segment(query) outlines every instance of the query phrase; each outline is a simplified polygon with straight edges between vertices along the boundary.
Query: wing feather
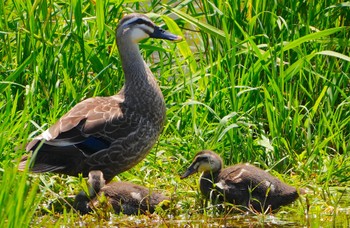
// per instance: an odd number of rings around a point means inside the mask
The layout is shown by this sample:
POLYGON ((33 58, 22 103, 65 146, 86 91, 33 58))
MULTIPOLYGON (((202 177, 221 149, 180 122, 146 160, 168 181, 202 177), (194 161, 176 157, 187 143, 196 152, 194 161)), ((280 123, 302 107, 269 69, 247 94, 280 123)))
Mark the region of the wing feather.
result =
MULTIPOLYGON (((79 165, 90 155, 100 151, 109 147, 112 140, 126 134, 134 129, 125 128, 125 121, 121 105, 123 98, 122 96, 115 97, 97 97, 88 99, 81 102, 75 106, 52 126, 40 135, 34 138, 31 142, 27 144, 26 151, 33 151, 38 150, 36 155, 34 164, 31 165, 31 171, 36 172, 43 172, 52 171, 75 175, 77 174, 79 165), (107 130, 113 129, 109 136, 107 130)), ((26 155, 22 157, 19 169, 24 169, 27 163, 31 158, 26 155)), ((87 172, 89 171, 84 169, 83 173, 87 172)))
MULTIPOLYGON (((35 138, 36 142, 28 144, 27 150, 29 150, 44 138, 46 140, 45 144, 56 146, 66 146, 84 142, 89 136, 97 134, 105 129, 108 124, 121 122, 119 120, 123 118, 123 114, 119 102, 109 102, 110 97, 106 98, 102 97, 95 97, 83 101, 75 106, 44 133, 35 138)), ((98 137, 103 137, 100 133, 98 137)))

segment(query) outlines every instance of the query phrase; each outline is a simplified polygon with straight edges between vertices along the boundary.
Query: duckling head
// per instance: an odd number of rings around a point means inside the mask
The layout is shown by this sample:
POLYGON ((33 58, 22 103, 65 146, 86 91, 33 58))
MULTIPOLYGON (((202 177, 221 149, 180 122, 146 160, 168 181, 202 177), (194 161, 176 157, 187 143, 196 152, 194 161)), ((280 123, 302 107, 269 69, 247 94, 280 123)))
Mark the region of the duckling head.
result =
POLYGON ((222 169, 223 163, 223 162, 219 155, 218 155, 212 151, 208 150, 205 150, 198 152, 195 156, 192 163, 181 177, 181 179, 185 178, 197 172, 210 172, 214 173, 219 171, 222 169))
POLYGON ((88 181, 88 183, 91 189, 92 190, 96 193, 98 193, 103 186, 104 188, 105 182, 105 180, 103 174, 100 170, 94 170, 89 172, 88 181))
POLYGON ((167 39, 165 40, 177 41, 182 39, 181 37, 173 34, 164 30, 156 25, 146 16, 142 14, 133 13, 123 17, 118 26, 117 31, 117 37, 123 37, 128 36, 133 43, 137 43, 142 40, 148 38, 167 39))

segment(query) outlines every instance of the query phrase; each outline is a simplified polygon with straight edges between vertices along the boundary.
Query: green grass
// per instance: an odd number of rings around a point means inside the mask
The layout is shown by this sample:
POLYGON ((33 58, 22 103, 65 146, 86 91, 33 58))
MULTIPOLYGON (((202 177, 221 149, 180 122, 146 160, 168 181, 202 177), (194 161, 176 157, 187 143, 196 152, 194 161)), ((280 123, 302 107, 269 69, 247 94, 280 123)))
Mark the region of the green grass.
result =
MULTIPOLYGON (((341 193, 350 182, 350 56, 350 2, 326 1, 250 1, 197 1, 189 0, 179 5, 176 1, 80 1, 13 1, 0 1, 0 164, 0 226, 14 227, 25 226, 51 226, 56 220, 60 225, 105 224, 135 225, 139 222, 153 224, 159 220, 170 226, 178 224, 178 220, 189 219, 183 223, 199 224, 198 220, 222 224, 235 223, 230 215, 218 215, 210 208, 202 212, 203 202, 198 191, 197 176, 185 181, 178 177, 189 164, 196 151, 209 148, 219 152, 227 165, 243 162, 250 162, 270 171, 286 182, 299 187, 308 188, 308 204, 305 197, 275 215, 280 219, 317 227, 321 224, 349 226, 349 195, 341 193), (76 194, 81 188, 81 179, 50 174, 30 175, 16 171, 16 162, 24 152, 23 147, 28 140, 52 124, 75 104, 88 97, 113 95, 123 86, 123 75, 116 47, 114 31, 122 14, 132 12, 147 12, 159 24, 184 37, 184 41, 176 44, 157 40, 147 40, 140 45, 144 57, 159 81, 167 104, 167 123, 158 143, 147 158, 133 169, 116 177, 161 190, 174 196, 173 209, 153 216, 138 216, 133 221, 122 215, 105 216, 96 214, 82 217, 74 213, 65 201, 57 206, 57 201, 76 194), (55 207, 46 208, 51 201, 56 202, 55 207), (308 220, 305 211, 311 215, 308 220)), ((269 224, 269 216, 259 215, 250 220, 252 224, 269 224)))

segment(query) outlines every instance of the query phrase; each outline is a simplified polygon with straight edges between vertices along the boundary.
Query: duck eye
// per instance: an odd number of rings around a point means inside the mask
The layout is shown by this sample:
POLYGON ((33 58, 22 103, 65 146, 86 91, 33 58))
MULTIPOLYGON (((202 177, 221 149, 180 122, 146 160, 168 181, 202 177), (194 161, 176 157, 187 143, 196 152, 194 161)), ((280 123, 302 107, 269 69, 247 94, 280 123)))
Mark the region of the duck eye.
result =
POLYGON ((143 24, 150 27, 154 27, 154 26, 151 22, 146 20, 142 18, 140 18, 136 20, 132 23, 137 24, 143 24))
POLYGON ((136 20, 132 23, 137 24, 148 24, 148 21, 147 21, 142 18, 140 18, 136 20))
POLYGON ((140 24, 144 23, 144 20, 140 18, 135 21, 136 24, 140 24))

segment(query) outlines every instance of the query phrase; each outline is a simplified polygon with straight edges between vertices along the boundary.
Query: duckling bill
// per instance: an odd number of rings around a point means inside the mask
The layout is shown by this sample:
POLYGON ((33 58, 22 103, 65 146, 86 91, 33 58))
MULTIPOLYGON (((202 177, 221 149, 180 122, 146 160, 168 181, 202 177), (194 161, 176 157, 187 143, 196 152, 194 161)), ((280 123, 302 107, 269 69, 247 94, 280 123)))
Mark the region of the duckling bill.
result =
POLYGON ((127 182, 110 182, 106 186, 102 171, 91 171, 89 174, 88 185, 89 183, 89 196, 87 196, 85 192, 81 192, 75 197, 74 208, 78 210, 82 214, 93 212, 93 208, 98 208, 99 206, 98 196, 102 194, 106 197, 108 202, 117 214, 122 213, 128 215, 134 215, 148 213, 146 212, 152 213, 156 210, 154 209, 163 202, 170 200, 169 198, 158 192, 154 192, 145 187, 127 182))
POLYGON ((223 162, 219 155, 209 150, 205 150, 197 153, 194 158, 192 163, 181 177, 181 179, 185 178, 197 172, 201 172, 202 174, 200 178, 200 190, 202 194, 214 204, 226 202, 231 203, 243 210, 252 209, 255 211, 262 212, 266 211, 267 209, 276 210, 280 207, 291 203, 296 200, 299 196, 297 189, 280 181, 280 180, 259 168, 249 164, 239 164, 232 166, 223 169, 223 162))

